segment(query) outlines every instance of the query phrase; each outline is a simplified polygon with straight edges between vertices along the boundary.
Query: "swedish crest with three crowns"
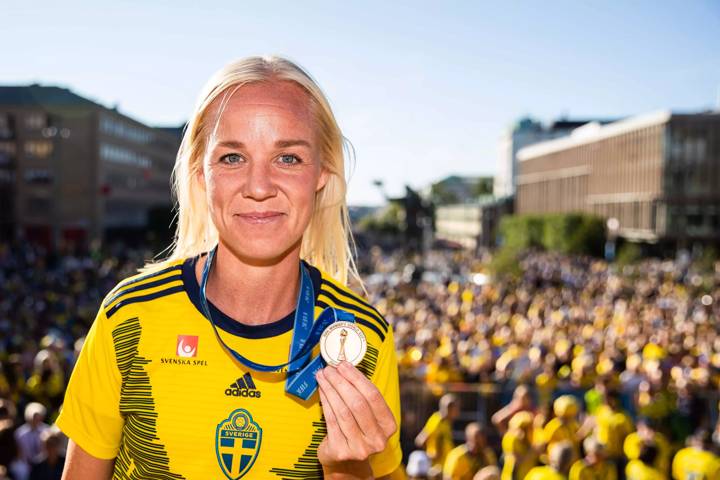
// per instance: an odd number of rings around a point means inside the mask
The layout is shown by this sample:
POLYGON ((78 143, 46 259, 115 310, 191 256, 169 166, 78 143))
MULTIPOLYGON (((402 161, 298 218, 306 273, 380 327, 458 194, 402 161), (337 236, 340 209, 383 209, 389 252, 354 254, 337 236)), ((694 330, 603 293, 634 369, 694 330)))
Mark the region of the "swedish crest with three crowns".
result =
POLYGON ((247 410, 240 408, 232 412, 227 419, 218 424, 216 431, 216 452, 220 467, 227 478, 231 480, 238 480, 250 471, 260 451, 262 436, 262 429, 253 419, 251 414, 247 410))

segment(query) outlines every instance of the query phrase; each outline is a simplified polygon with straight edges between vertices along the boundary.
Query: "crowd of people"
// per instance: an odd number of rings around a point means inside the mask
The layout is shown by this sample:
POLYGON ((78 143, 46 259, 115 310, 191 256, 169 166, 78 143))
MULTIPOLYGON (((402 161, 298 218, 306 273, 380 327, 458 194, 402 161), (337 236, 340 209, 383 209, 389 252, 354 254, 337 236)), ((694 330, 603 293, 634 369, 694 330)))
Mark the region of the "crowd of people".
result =
MULTIPOLYGON (((388 252, 376 248, 360 253, 358 261, 369 299, 394 327, 402 388, 412 383, 431 386, 430 391, 438 395, 458 384, 490 384, 497 387, 497 407, 485 415, 458 416, 462 406, 455 396, 443 397, 439 408, 418 431, 404 432, 414 438, 418 450, 405 458, 409 475, 419 478, 583 479, 588 478, 720 478, 720 462, 715 451, 720 443, 718 412, 720 377, 720 263, 711 271, 700 271, 690 262, 650 259, 622 268, 598 259, 531 251, 522 256, 520 277, 491 277, 486 270, 487 260, 464 252, 432 251, 421 259, 401 250, 388 252), (702 466, 705 477, 686 474, 690 464, 702 466)), ((118 246, 51 253, 41 247, 25 244, 0 244, 0 476, 21 480, 55 478, 62 469, 64 438, 52 425, 62 403, 65 387, 85 335, 105 294, 121 279, 133 274, 152 253, 118 246)))
POLYGON ((105 249, 95 248, 83 251, 65 248, 55 253, 32 243, 0 243, 0 412, 0 479, 27 480, 60 479, 67 440, 57 428, 52 425, 63 402, 64 392, 85 335, 95 316, 101 300, 121 279, 133 274, 150 252, 126 249, 120 244, 105 249))
MULTIPOLYGON (((720 262, 704 272, 689 261, 649 259, 625 268, 598 259, 541 252, 528 252, 520 258, 521 276, 490 279, 485 273, 483 261, 463 252, 433 252, 421 262, 409 262, 399 251, 391 255, 375 249, 364 259, 363 270, 373 273, 366 277, 371 300, 394 326, 401 376, 405 382, 416 381, 449 389, 456 383, 494 384, 500 396, 516 390, 511 401, 489 418, 477 418, 482 428, 495 434, 494 453, 504 461, 497 478, 599 478, 613 478, 597 472, 579 474, 577 460, 594 466, 601 458, 612 462, 617 478, 720 478, 720 460, 715 456, 720 445, 718 410, 720 379, 720 262), (713 460, 699 470, 717 468, 711 476, 682 476, 682 469, 671 469, 670 456, 690 443, 713 460), (653 463, 657 471, 650 475, 637 463, 639 452, 650 445, 660 450, 653 463)), ((471 474, 455 475, 443 463, 450 450, 452 437, 438 429, 438 414, 429 418, 422 432, 437 431, 444 448, 420 441, 431 463, 427 473, 452 478, 472 478, 471 474)), ((424 464, 409 462, 409 468, 424 464)))

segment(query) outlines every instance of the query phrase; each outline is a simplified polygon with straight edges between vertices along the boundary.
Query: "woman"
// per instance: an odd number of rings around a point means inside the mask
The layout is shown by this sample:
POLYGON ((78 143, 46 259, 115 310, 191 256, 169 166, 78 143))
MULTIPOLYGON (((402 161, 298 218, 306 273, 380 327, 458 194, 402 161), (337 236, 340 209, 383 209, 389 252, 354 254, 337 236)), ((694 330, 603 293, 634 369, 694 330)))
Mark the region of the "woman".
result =
POLYGON ((178 204, 178 223, 174 248, 168 259, 121 283, 108 294, 91 329, 70 382, 58 425, 71 439, 64 478, 230 478, 371 478, 391 475, 400 465, 398 380, 392 330, 375 309, 344 286, 349 273, 357 275, 350 253, 342 136, 325 97, 313 80, 297 66, 285 59, 254 57, 230 64, 213 76, 202 93, 182 141, 174 172, 174 189, 178 204), (356 368, 347 361, 321 369, 313 324, 338 316, 355 322, 366 339, 366 353, 356 368), (310 324, 302 322, 309 307, 310 324))

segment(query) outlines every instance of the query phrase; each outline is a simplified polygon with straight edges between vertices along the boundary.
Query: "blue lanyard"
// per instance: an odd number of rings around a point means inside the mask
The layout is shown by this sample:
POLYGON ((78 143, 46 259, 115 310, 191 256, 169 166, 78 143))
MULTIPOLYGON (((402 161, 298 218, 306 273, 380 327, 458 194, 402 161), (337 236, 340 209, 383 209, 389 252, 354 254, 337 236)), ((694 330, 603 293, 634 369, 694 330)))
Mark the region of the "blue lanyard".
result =
POLYGON ((221 337, 213 320, 209 308, 206 295, 206 286, 217 248, 217 246, 210 251, 202 273, 200 288, 200 301, 204 315, 209 319, 217 339, 223 348, 239 362, 250 369, 263 372, 276 372, 283 368, 288 367, 285 391, 306 401, 317 389, 315 374, 326 365, 324 361, 320 356, 311 359, 312 350, 318 342, 325 328, 336 321, 345 321, 354 322, 354 314, 327 306, 313 323, 315 298, 314 288, 307 268, 301 262, 300 269, 301 277, 300 290, 296 305, 293 333, 290 352, 290 360, 284 364, 270 366, 257 363, 249 359, 227 345, 221 337))

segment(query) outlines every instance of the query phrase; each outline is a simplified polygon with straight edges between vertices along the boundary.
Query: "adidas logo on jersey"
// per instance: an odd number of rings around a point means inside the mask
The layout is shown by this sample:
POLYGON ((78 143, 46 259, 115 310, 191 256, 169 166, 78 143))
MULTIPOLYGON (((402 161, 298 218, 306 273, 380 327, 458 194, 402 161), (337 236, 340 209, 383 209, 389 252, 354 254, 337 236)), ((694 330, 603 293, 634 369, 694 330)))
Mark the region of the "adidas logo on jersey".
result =
POLYGON ((259 398, 261 397, 261 392, 257 389, 249 372, 242 377, 239 378, 225 390, 225 395, 228 396, 242 397, 259 398))

